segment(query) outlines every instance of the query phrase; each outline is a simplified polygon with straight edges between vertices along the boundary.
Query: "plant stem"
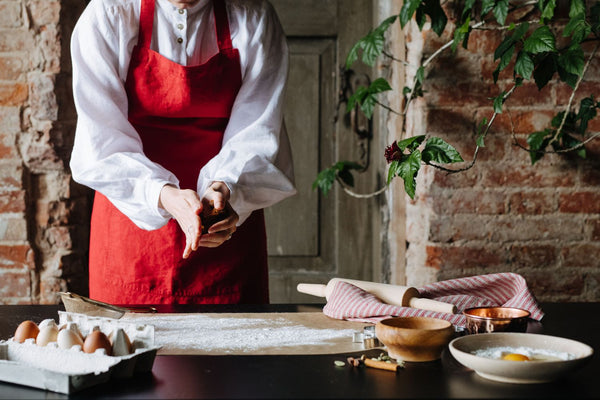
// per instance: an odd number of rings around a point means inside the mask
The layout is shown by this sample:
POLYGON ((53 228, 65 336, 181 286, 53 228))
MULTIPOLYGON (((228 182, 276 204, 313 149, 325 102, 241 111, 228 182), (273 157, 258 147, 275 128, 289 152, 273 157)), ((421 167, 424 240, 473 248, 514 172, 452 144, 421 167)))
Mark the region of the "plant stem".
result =
POLYGON ((593 50, 582 71, 573 89, 567 105, 567 106, 560 124, 551 140, 549 141, 548 145, 550 145, 558 140, 558 138, 563 128, 575 97, 575 95, 586 72, 600 45, 600 43, 597 43, 593 50))
POLYGON ((371 198, 379 195, 387 190, 389 186, 387 185, 381 188, 374 192, 365 194, 361 194, 353 192, 341 179, 337 178, 336 178, 338 182, 346 194, 350 195, 351 197, 363 199, 371 198))

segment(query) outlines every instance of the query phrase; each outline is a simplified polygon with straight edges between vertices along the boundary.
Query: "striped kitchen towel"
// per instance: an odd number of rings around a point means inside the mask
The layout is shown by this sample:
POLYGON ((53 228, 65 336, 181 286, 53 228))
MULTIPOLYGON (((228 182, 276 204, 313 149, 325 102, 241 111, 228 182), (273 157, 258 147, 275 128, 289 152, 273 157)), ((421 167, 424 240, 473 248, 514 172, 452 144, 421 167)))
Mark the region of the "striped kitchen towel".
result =
POLYGON ((457 326, 465 326, 466 322, 462 312, 465 308, 484 306, 498 306, 513 307, 528 310, 531 314, 531 318, 540 321, 544 315, 533 295, 528 288, 525 280, 521 275, 514 273, 495 273, 454 279, 432 283, 418 289, 421 297, 454 304, 459 311, 455 314, 451 314, 392 305, 384 303, 375 296, 354 285, 343 281, 337 282, 323 310, 324 314, 332 318, 374 323, 385 318, 393 316, 419 316, 445 319, 457 326))

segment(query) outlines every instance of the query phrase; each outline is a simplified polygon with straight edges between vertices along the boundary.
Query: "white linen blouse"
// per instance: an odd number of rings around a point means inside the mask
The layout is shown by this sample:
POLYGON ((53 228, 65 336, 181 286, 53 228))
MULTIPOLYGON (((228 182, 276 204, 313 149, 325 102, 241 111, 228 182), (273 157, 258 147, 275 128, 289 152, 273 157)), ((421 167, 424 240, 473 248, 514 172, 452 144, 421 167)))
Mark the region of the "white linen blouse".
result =
MULTIPOLYGON (((138 226, 146 230, 159 229, 172 217, 158 205, 160 190, 169 183, 179 187, 179 181, 170 171, 148 159, 144 154, 140 137, 128 120, 128 102, 124 86, 133 48, 137 44, 141 0, 91 0, 78 21, 71 39, 74 97, 78 118, 70 165, 74 180, 103 194, 138 226)), ((267 207, 296 193, 290 147, 283 121, 283 101, 288 68, 288 51, 283 31, 272 6, 265 0, 226 0, 233 46, 239 50, 242 75, 242 86, 234 103, 220 152, 200 170, 196 190, 200 196, 213 181, 224 181, 231 190, 230 203, 239 215, 241 225, 253 210, 267 207)), ((167 0, 156 0, 155 15, 151 49, 182 66, 202 64, 219 51, 216 39, 212 0, 201 0, 191 8, 180 10, 167 0)))

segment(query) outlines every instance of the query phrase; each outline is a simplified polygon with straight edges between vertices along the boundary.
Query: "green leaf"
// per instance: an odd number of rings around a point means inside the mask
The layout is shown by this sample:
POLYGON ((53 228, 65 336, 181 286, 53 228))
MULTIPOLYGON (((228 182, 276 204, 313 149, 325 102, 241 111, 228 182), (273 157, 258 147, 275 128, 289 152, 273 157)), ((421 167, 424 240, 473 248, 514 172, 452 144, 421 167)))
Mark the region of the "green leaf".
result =
POLYGON ((555 53, 543 53, 536 57, 534 62, 537 66, 533 72, 533 77, 539 90, 541 90, 552 78, 554 74, 557 70, 557 57, 555 53))
POLYGON ((411 199, 414 199, 416 188, 416 177, 421 166, 421 153, 416 148, 410 155, 401 161, 399 167, 398 171, 398 175, 404 180, 404 185, 406 193, 410 196, 411 199))
POLYGON ((478 136, 476 140, 476 145, 480 147, 485 147, 484 139, 485 137, 485 132, 486 134, 484 127, 487 126, 488 122, 487 118, 484 117, 482 121, 480 122, 478 126, 477 131, 478 136))
POLYGON ((346 112, 350 112, 355 106, 357 104, 362 104, 367 96, 368 94, 368 89, 362 86, 358 86, 355 91, 349 98, 347 103, 346 112))
POLYGON ((538 161, 544 156, 543 152, 548 144, 551 138, 551 131, 547 130, 532 133, 528 136, 527 141, 530 150, 529 152, 532 165, 538 161))
POLYGON ((563 37, 571 36, 572 42, 575 43, 580 43, 591 33, 592 29, 590 25, 585 21, 585 16, 579 16, 569 20, 568 24, 565 27, 563 33, 563 37))
POLYGON ((417 135, 419 136, 414 136, 404 139, 400 141, 397 141, 397 144, 401 151, 408 149, 412 151, 418 147, 424 140, 425 139, 425 135, 417 135))
POLYGON ((376 103, 376 96, 370 93, 365 97, 361 105, 361 109, 365 115, 368 119, 371 119, 373 114, 376 103))
POLYGON ((470 15, 464 22, 461 26, 456 28, 454 34, 453 41, 451 46, 452 52, 455 52, 458 46, 458 44, 462 42, 464 46, 464 40, 469 32, 471 28, 470 27, 470 15))
POLYGON ((506 94, 506 92, 504 90, 501 94, 494 98, 493 103, 494 112, 498 114, 501 114, 504 101, 504 97, 506 94))
POLYGON ((512 46, 506 51, 502 54, 500 61, 495 70, 493 73, 494 82, 496 83, 500 72, 507 67, 511 60, 515 49, 515 45, 513 43, 512 46))
POLYGON ((530 53, 535 54, 543 52, 552 51, 552 52, 556 51, 555 40, 554 34, 553 34, 548 26, 545 25, 538 28, 525 40, 524 45, 524 50, 530 53))
POLYGON ((381 54, 383 50, 385 42, 385 38, 384 36, 386 31, 396 20, 397 16, 393 16, 384 20, 380 25, 358 41, 351 49, 346 59, 346 69, 349 69, 354 62, 358 59, 360 51, 362 50, 362 61, 367 65, 374 66, 376 60, 381 54))
POLYGON ((595 33, 598 36, 600 36, 600 3, 598 0, 592 7, 590 11, 590 22, 591 28, 595 33))
POLYGON ((455 163, 464 161, 463 159, 456 149, 439 137, 432 137, 427 141, 422 153, 422 160, 426 163, 434 162, 439 163, 455 163))
POLYGON ((319 172, 316 179, 313 183, 312 188, 314 190, 318 188, 320 189, 324 196, 327 196, 332 186, 335 181, 336 174, 336 170, 333 168, 329 168, 319 172))
POLYGON ((571 0, 570 2, 570 6, 569 17, 572 19, 581 16, 585 16, 586 9, 584 0, 571 0))
POLYGON ((524 78, 528 80, 531 78, 532 73, 534 69, 534 63, 529 54, 523 51, 520 51, 517 56, 514 72, 518 74, 524 78))
POLYGON ((446 26, 448 20, 446 15, 440 4, 440 0, 425 0, 424 12, 430 17, 431 21, 431 27, 434 32, 439 36, 441 36, 446 26))
POLYGON ((389 167, 387 179, 387 184, 389 185, 392 180, 395 176, 397 176, 400 166, 400 162, 397 160, 393 160, 389 165, 389 167))
POLYGON ((506 37, 496 49, 494 53, 494 60, 502 57, 507 51, 511 51, 511 55, 514 50, 514 46, 516 42, 520 40, 527 31, 529 27, 529 23, 525 22, 517 26, 512 35, 506 37))
POLYGON ((576 83, 578 79, 578 75, 570 73, 571 72, 566 71, 564 67, 558 63, 557 64, 557 70, 560 78, 563 82, 567 83, 570 87, 574 89, 576 85, 576 83))
POLYGON ((556 0, 549 0, 546 4, 544 1, 540 1, 538 5, 539 5, 541 13, 541 17, 542 21, 549 21, 554 15, 554 11, 556 4, 556 0))
POLYGON ((392 88, 386 79, 382 78, 378 78, 372 82, 371 83, 368 89, 368 93, 375 94, 380 93, 386 91, 392 90, 392 88))
POLYGON ((597 113, 596 108, 600 108, 596 103, 593 96, 591 96, 581 100, 579 110, 576 119, 580 121, 578 132, 583 135, 587 129, 588 123, 591 120, 596 117, 597 113))
POLYGON ((481 15, 484 16, 488 13, 494 8, 496 1, 494 0, 483 0, 482 3, 482 8, 481 15))
POLYGON ((419 6, 422 0, 405 0, 399 16, 400 16, 400 22, 403 29, 407 23, 408 23, 419 6))
POLYGON ((464 21, 471 12, 473 7, 475 3, 475 0, 466 0, 464 4, 461 19, 461 21, 464 21))
POLYGON ((407 94, 411 93, 411 88, 410 88, 406 86, 403 89, 403 95, 406 96, 407 94))
POLYGON ((567 72, 579 76, 583 71, 584 66, 585 62, 584 54, 582 48, 578 45, 574 45, 565 52, 561 54, 558 58, 558 64, 567 72))
POLYGON ((586 152, 585 147, 582 146, 577 148, 576 147, 581 145, 582 142, 570 135, 563 133, 562 135, 561 142, 562 146, 559 148, 562 150, 573 151, 581 158, 586 159, 586 152))
POLYGON ((350 69, 352 64, 358 59, 359 55, 359 51, 362 47, 362 41, 357 41, 359 42, 355 43, 349 52, 346 61, 345 65, 346 69, 350 69))
POLYGON ((500 25, 504 25, 504 23, 508 14, 509 2, 509 0, 497 0, 496 4, 493 10, 493 13, 496 20, 500 25))
POLYGON ((417 82, 422 83, 423 83, 424 79, 424 68, 425 67, 421 66, 417 69, 416 76, 417 82))

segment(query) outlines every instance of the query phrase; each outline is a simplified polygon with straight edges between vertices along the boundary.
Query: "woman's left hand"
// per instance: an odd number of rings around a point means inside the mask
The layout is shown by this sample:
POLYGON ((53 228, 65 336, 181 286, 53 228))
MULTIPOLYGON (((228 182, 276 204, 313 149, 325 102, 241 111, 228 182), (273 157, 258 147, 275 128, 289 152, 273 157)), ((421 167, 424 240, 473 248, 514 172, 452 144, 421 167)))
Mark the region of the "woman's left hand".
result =
POLYGON ((199 246, 208 247, 218 247, 231 237, 237 229, 236 225, 239 220, 239 216, 231 206, 229 202, 230 194, 229 188, 222 182, 218 181, 212 183, 207 189, 201 200, 203 208, 212 207, 219 211, 224 211, 226 216, 223 220, 218 221, 208 228, 208 233, 204 234, 200 237, 199 246))

